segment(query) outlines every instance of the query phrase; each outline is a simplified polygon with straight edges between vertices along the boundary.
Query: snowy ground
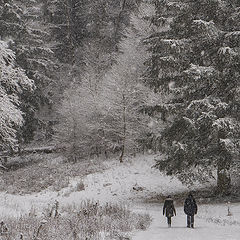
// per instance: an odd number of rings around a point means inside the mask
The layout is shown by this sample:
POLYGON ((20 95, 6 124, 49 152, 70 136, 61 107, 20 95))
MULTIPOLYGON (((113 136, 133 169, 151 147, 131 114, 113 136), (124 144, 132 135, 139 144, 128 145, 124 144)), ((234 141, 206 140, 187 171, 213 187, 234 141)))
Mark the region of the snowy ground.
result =
MULTIPOLYGON (((227 211, 228 207, 226 204, 212 205, 203 205, 199 206, 199 213, 196 218, 196 229, 187 229, 185 226, 185 216, 181 207, 177 207, 177 216, 173 218, 173 228, 168 229, 166 225, 166 220, 162 215, 162 205, 143 204, 144 200, 156 196, 156 194, 164 196, 175 193, 189 190, 186 186, 182 185, 177 179, 164 176, 157 170, 151 167, 154 163, 152 156, 143 156, 135 159, 129 160, 120 165, 117 160, 105 162, 107 170, 89 175, 83 179, 77 178, 71 179, 68 187, 58 192, 54 192, 49 189, 41 193, 21 196, 0 193, 0 218, 4 219, 7 216, 20 216, 24 213, 31 211, 41 212, 56 200, 60 201, 60 206, 71 204, 77 204, 84 200, 89 199, 102 202, 118 202, 129 205, 132 210, 150 213, 153 219, 153 222, 148 230, 136 232, 133 237, 133 240, 156 240, 154 239, 195 240, 201 239, 210 240, 235 240, 240 239, 240 204, 231 204, 229 205, 232 216, 227 216, 227 211), (78 190, 78 184, 84 183, 85 190, 78 190)), ((202 186, 192 186, 193 190, 202 186)))
POLYGON ((90 199, 96 201, 104 202, 108 201, 115 202, 127 203, 129 204, 144 201, 144 199, 153 197, 157 194, 166 195, 178 191, 186 191, 187 187, 183 185, 176 179, 164 176, 156 169, 152 168, 154 163, 153 156, 142 156, 135 159, 129 160, 121 164, 117 160, 111 161, 106 161, 105 163, 107 170, 101 172, 88 175, 83 179, 77 177, 70 179, 70 185, 58 192, 54 192, 49 189, 37 194, 18 196, 4 193, 0 193, 0 217, 9 214, 18 216, 25 212, 29 212, 31 208, 34 208, 40 210, 56 200, 60 201, 60 205, 71 204, 77 204, 83 200, 90 199), (82 181, 86 190, 79 191, 77 190, 78 186, 82 181), (133 188, 140 189, 139 191, 133 189, 133 188))
POLYGON ((166 222, 166 218, 162 216, 162 206, 152 205, 147 205, 139 207, 137 211, 143 212, 147 212, 151 214, 153 221, 149 229, 145 231, 140 231, 133 234, 132 240, 147 240, 145 239, 154 240, 166 239, 183 240, 240 240, 240 204, 231 204, 230 206, 233 216, 227 216, 227 205, 203 205, 199 207, 199 212, 195 219, 195 228, 193 229, 186 228, 186 216, 183 212, 182 207, 177 208, 177 216, 172 219, 173 223, 172 228, 168 228, 166 222))

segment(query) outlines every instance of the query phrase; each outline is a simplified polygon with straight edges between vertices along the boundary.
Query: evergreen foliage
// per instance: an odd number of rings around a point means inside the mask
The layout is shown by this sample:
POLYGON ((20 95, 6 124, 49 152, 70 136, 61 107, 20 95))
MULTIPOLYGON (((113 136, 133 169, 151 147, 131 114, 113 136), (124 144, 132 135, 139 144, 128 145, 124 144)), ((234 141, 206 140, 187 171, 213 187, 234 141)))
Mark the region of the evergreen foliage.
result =
MULTIPOLYGON (((152 22, 159 29, 145 41, 149 45, 149 49, 152 54, 147 63, 148 68, 144 75, 146 83, 156 91, 164 91, 172 95, 170 100, 165 102, 161 109, 161 114, 167 115, 166 121, 168 126, 162 133, 162 142, 166 155, 166 160, 158 160, 156 166, 170 174, 177 174, 182 180, 187 181, 197 178, 192 174, 193 168, 199 169, 199 175, 202 180, 206 180, 210 170, 217 169, 218 175, 218 186, 220 191, 227 191, 230 183, 229 171, 235 164, 239 156, 239 146, 240 138, 239 117, 237 113, 239 109, 238 91, 239 87, 240 52, 239 37, 239 3, 228 0, 178 1, 161 1, 155 0, 156 12, 152 22)), ((158 105, 154 109, 158 111, 158 105)))
POLYGON ((165 159, 157 159, 156 167, 171 175, 176 175, 186 183, 197 180, 206 181, 210 175, 217 173, 219 191, 226 193, 230 186, 232 170, 239 169, 240 121, 239 111, 240 107, 240 30, 239 26, 240 16, 240 3, 235 0, 158 0, 149 1, 131 0, 110 1, 64 0, 55 1, 43 0, 8 0, 0 0, 1 62, 1 108, 4 113, 1 117, 1 146, 13 145, 17 136, 32 141, 37 128, 42 128, 45 136, 40 139, 52 134, 52 124, 57 122, 56 131, 57 144, 63 143, 71 159, 75 159, 97 154, 119 153, 122 162, 125 154, 147 149, 161 152, 165 159), (37 87, 34 92, 30 91, 33 87, 32 79, 37 87))
POLYGON ((115 1, 108 0, 100 1, 95 0, 91 1, 83 0, 61 0, 57 1, 46 1, 45 7, 45 11, 52 24, 52 38, 56 41, 54 47, 56 55, 61 62, 68 63, 75 63, 75 50, 83 47, 87 43, 94 41, 101 42, 101 47, 107 49, 111 52, 115 50, 116 44, 121 38, 121 30, 128 25, 129 21, 130 10, 134 9, 139 1, 138 0, 124 1, 119 0, 115 1))
POLYGON ((34 89, 34 85, 33 81, 28 78, 23 70, 15 65, 15 55, 12 50, 9 49, 6 42, 0 41, 0 97, 0 149, 5 149, 14 146, 17 142, 17 129, 23 125, 23 114, 20 108, 21 104, 20 98, 19 98, 23 91, 31 91, 34 89))
POLYGON ((20 135, 25 141, 32 141, 34 136, 34 131, 41 127, 42 123, 47 124, 37 116, 37 111, 44 105, 50 106, 51 102, 50 91, 50 87, 53 82, 54 74, 54 67, 56 64, 53 58, 53 53, 49 44, 49 37, 48 26, 42 21, 42 6, 40 0, 24 1, 19 1, 11 0, 9 1, 2 1, 0 16, 1 38, 9 41, 9 46, 16 54, 16 63, 26 71, 27 76, 35 81, 36 86, 36 90, 31 93, 24 91, 21 97, 22 104, 21 105, 21 109, 24 113, 25 124, 22 127, 20 135))

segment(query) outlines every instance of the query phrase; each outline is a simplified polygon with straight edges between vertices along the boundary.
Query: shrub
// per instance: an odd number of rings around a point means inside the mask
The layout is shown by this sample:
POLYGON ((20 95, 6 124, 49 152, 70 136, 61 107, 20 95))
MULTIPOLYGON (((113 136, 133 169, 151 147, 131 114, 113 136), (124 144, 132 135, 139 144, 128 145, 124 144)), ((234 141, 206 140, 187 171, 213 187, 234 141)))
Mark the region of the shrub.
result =
POLYGON ((81 181, 77 183, 75 191, 76 190, 77 191, 81 191, 85 190, 85 187, 83 182, 81 179, 81 181))

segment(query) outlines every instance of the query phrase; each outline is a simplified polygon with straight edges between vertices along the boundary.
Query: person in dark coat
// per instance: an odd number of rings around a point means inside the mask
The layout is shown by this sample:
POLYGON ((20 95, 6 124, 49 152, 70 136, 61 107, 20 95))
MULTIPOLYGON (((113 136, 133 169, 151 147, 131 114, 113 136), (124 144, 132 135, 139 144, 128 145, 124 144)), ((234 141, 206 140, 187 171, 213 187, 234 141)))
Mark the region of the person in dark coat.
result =
POLYGON ((197 214, 197 205, 195 200, 192 194, 193 193, 189 193, 189 194, 184 203, 184 211, 187 216, 187 227, 189 228, 191 228, 189 227, 194 228, 194 215, 197 214))
POLYGON ((167 218, 168 227, 171 227, 171 216, 172 218, 175 214, 176 217, 176 211, 174 205, 173 200, 170 195, 166 198, 166 199, 164 203, 163 210, 163 216, 164 214, 167 218))

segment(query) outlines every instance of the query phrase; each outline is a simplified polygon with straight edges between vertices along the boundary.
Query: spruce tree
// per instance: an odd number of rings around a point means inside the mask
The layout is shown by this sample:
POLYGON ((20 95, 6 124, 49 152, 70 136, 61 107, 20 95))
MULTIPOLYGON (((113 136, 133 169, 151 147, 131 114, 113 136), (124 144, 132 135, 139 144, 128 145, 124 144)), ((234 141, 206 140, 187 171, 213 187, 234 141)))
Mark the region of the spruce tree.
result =
POLYGON ((48 25, 44 22, 43 15, 42 4, 41 0, 21 1, 9 0, 11 1, 2 1, 0 17, 1 38, 9 42, 9 46, 16 54, 16 63, 26 71, 27 76, 35 81, 36 87, 35 91, 31 93, 24 91, 21 97, 22 102, 21 109, 24 113, 25 124, 22 127, 20 135, 25 141, 31 141, 34 136, 34 132, 38 129, 45 129, 48 124, 45 120, 39 117, 39 112, 43 105, 50 107, 51 105, 51 90, 49 90, 54 81, 54 67, 56 63, 53 57, 53 52, 51 48, 48 25))
POLYGON ((34 82, 27 77, 23 69, 16 66, 15 55, 13 51, 9 49, 7 43, 3 41, 0 41, 0 70, 1 68, 0 77, 0 150, 7 149, 14 147, 17 143, 17 131, 23 124, 23 113, 21 110, 21 102, 20 97, 24 90, 26 92, 31 92, 34 88, 34 82))
POLYGON ((146 41, 152 54, 147 62, 148 68, 145 74, 145 80, 156 92, 165 91, 172 97, 160 106, 152 106, 156 111, 160 111, 168 126, 161 132, 161 141, 165 154, 165 159, 157 161, 157 167, 170 175, 175 174, 184 181, 201 180, 205 182, 216 169, 218 190, 226 193, 231 183, 230 170, 235 167, 239 156, 240 123, 238 114, 239 108, 239 71, 240 67, 239 36, 239 3, 229 0, 179 1, 155 0, 156 13, 152 20, 157 29, 156 33, 150 36, 146 41))

